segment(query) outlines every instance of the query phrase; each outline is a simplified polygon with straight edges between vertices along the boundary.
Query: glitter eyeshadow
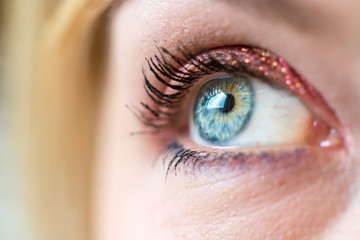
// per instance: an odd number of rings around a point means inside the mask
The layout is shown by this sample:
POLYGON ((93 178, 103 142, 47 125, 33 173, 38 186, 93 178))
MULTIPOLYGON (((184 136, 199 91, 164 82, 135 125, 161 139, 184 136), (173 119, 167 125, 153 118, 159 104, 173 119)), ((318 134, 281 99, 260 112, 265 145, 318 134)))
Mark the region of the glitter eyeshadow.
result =
MULTIPOLYGON (((343 143, 342 135, 344 135, 341 125, 332 109, 327 104, 320 94, 299 74, 282 58, 267 50, 256 47, 246 46, 234 46, 211 49, 195 55, 185 49, 180 49, 174 54, 163 48, 159 48, 159 54, 147 59, 149 73, 143 68, 144 82, 145 90, 149 97, 149 101, 145 102, 140 102, 141 108, 134 107, 130 108, 138 119, 148 128, 150 133, 157 133, 165 130, 175 125, 181 114, 181 108, 182 100, 194 84, 204 77, 216 73, 224 73, 234 76, 248 76, 255 77, 272 84, 288 89, 300 98, 301 101, 307 106, 319 123, 313 128, 316 130, 320 129, 325 140, 329 142, 339 142, 341 146, 343 143)), ((308 141, 315 144, 316 143, 311 140, 308 141)), ((327 146, 321 143, 320 146, 327 146)), ((313 141, 323 141, 318 139, 313 141)))
POLYGON ((211 50, 200 54, 193 60, 183 66, 182 71, 201 72, 202 70, 202 66, 214 61, 215 61, 224 66, 230 66, 234 69, 239 69, 254 76, 264 79, 268 79, 273 82, 287 88, 299 96, 302 100, 318 118, 334 124, 337 126, 338 121, 333 111, 328 106, 320 94, 300 75, 285 62, 283 58, 277 56, 269 51, 255 47, 225 47, 211 50))
MULTIPOLYGON (((193 85, 205 76, 216 73, 225 73, 231 76, 240 76, 249 75, 288 89, 300 98, 314 115, 315 119, 309 140, 309 146, 332 147, 343 146, 343 135, 336 132, 342 130, 341 125, 332 109, 327 104, 321 95, 308 82, 280 57, 270 51, 256 47, 244 46, 235 46, 211 49, 195 56, 188 51, 180 49, 175 55, 163 48, 159 48, 159 54, 147 59, 149 73, 143 70, 145 90, 149 97, 149 102, 141 102, 141 108, 133 108, 133 112, 144 125, 153 129, 157 133, 176 124, 181 113, 182 101, 193 85)), ((280 153, 276 151, 251 153, 228 151, 230 152, 216 151, 211 152, 192 150, 175 141, 166 147, 163 161, 168 163, 167 172, 176 171, 181 166, 189 167, 190 169, 199 168, 209 169, 224 166, 241 167, 245 162, 248 167, 254 164, 259 163, 272 166, 293 159, 301 159, 309 153, 307 147, 280 153)))

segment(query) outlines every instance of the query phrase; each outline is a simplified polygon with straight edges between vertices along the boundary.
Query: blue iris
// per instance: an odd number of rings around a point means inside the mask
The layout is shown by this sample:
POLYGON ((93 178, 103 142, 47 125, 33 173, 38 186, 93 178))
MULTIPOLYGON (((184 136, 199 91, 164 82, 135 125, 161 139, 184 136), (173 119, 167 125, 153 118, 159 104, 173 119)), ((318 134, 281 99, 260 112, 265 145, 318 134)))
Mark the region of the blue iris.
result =
POLYGON ((247 124, 252 112, 254 105, 254 92, 250 81, 248 78, 236 76, 227 76, 214 79, 205 84, 199 91, 196 100, 194 115, 194 120, 197 131, 202 138, 209 143, 218 144, 228 143, 244 129, 247 124))

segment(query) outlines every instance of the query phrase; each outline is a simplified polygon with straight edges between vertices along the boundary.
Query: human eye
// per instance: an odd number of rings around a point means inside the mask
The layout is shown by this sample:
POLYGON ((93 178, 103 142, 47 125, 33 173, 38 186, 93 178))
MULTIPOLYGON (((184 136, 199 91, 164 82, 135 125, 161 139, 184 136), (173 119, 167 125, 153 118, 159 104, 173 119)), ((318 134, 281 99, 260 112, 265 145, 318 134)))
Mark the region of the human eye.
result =
POLYGON ((141 107, 133 111, 143 123, 157 133, 170 132, 165 156, 167 174, 182 167, 194 169, 199 165, 203 169, 210 169, 214 166, 234 166, 234 162, 253 162, 261 160, 277 159, 285 155, 290 159, 314 149, 326 149, 339 147, 343 144, 340 125, 333 111, 314 88, 282 58, 267 50, 248 46, 232 46, 206 50, 196 54, 190 53, 185 50, 179 50, 176 55, 162 48, 159 49, 159 54, 146 60, 149 68, 144 70, 145 88, 150 101, 141 103, 141 107))

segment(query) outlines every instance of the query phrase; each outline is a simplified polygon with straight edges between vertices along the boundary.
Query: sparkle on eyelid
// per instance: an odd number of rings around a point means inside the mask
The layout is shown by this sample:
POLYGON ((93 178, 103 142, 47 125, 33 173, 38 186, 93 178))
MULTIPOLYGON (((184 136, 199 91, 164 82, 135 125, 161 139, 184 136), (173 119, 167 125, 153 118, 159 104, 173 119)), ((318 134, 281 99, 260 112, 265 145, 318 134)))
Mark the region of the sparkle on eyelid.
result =
POLYGON ((201 64, 206 65, 216 60, 218 64, 225 64, 228 68, 229 74, 234 73, 241 72, 240 65, 255 77, 268 79, 280 85, 288 88, 297 95, 304 96, 303 101, 311 108, 315 109, 315 112, 319 111, 330 119, 336 119, 332 114, 332 110, 330 109, 321 110, 317 106, 322 105, 326 105, 323 98, 307 83, 305 79, 301 76, 285 62, 283 58, 276 56, 275 54, 256 47, 248 47, 240 46, 242 47, 237 47, 214 49, 198 55, 193 62, 189 62, 181 69, 192 69, 193 74, 197 72, 201 73, 202 71, 201 64), (191 65, 196 67, 194 69, 190 67, 191 65))

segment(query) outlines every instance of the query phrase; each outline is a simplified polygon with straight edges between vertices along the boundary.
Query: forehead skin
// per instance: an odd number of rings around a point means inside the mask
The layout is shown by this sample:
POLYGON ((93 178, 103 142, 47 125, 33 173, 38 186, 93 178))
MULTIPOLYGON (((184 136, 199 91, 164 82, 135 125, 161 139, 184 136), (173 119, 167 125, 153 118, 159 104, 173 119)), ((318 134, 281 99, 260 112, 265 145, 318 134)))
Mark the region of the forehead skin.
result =
MULTIPOLYGON (((124 239, 179 239, 172 236, 173 225, 163 223, 162 219, 180 215, 177 224, 189 231, 199 232, 210 229, 211 222, 204 223, 206 218, 221 222, 230 214, 238 211, 244 214, 241 222, 234 213, 232 219, 241 228, 248 227, 248 239, 257 239, 252 231, 251 219, 244 220, 248 214, 255 218, 263 216, 268 221, 278 222, 274 216, 284 216, 282 224, 277 224, 278 230, 309 224, 309 229, 300 229, 298 233, 287 231, 285 239, 322 239, 330 240, 345 239, 359 239, 360 209, 357 178, 360 162, 360 112, 356 106, 360 101, 360 31, 358 26, 360 2, 353 0, 337 1, 333 0, 277 1, 257 0, 253 1, 227 0, 130 0, 123 3, 115 13, 111 30, 111 48, 108 75, 105 90, 100 128, 99 152, 96 185, 96 234, 101 240, 124 239), (164 194, 162 176, 160 172, 153 173, 145 167, 145 162, 154 159, 163 145, 154 143, 149 147, 149 138, 129 138, 129 129, 138 129, 139 125, 125 107, 125 103, 137 103, 144 98, 143 82, 141 70, 145 63, 144 58, 155 55, 157 45, 172 50, 180 46, 195 50, 240 44, 252 45, 268 49, 282 57, 308 79, 325 98, 349 133, 347 139, 349 154, 340 158, 316 159, 309 166, 308 172, 301 172, 294 182, 298 182, 302 188, 290 188, 294 193, 275 192, 269 196, 273 199, 282 194, 288 194, 274 209, 281 209, 280 204, 287 211, 269 216, 264 213, 251 215, 253 207, 252 203, 240 200, 235 201, 225 211, 211 212, 214 202, 229 204, 216 189, 210 192, 203 191, 197 187, 185 192, 187 185, 178 184, 172 190, 174 194, 164 194), (310 185, 301 184, 319 173, 324 175, 310 185), (303 208, 293 208, 300 199, 307 203, 303 208), (201 204, 194 204, 194 197, 200 193, 201 204), (312 220, 317 221, 318 230, 311 229, 312 220), (319 217, 314 215, 320 207, 323 214, 319 217), (142 234, 137 230, 139 225, 143 230, 142 234), (320 238, 320 231, 326 235, 320 238), (161 181, 154 175, 160 175, 161 181), (184 200, 176 202, 174 198, 184 200)), ((207 236, 211 239, 235 239, 231 234, 237 230, 232 227, 226 230, 227 235, 213 226, 211 234, 207 236)), ((221 187, 229 188, 240 187, 232 182, 221 187)))

